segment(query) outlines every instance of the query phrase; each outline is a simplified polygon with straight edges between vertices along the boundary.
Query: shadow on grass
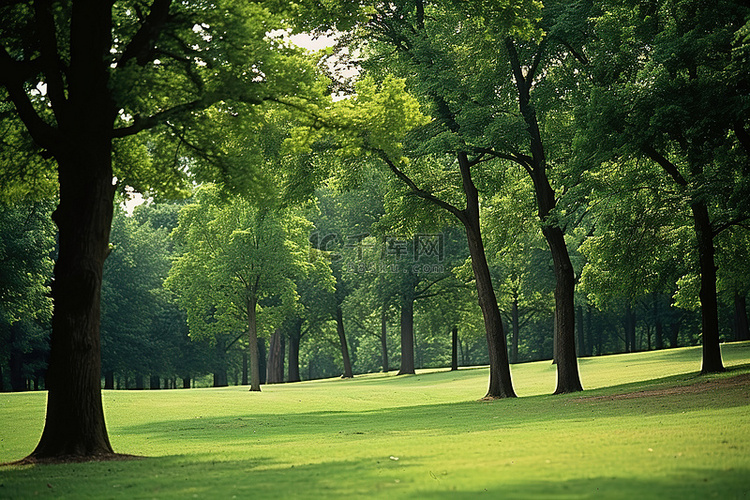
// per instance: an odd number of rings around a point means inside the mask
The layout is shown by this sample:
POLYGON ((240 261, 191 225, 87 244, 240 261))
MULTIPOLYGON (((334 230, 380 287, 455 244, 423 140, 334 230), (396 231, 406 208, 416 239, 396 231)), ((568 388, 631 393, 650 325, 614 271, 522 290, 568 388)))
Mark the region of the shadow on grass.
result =
POLYGON ((709 378, 690 374, 669 377, 646 384, 641 383, 560 396, 536 396, 487 402, 466 402, 417 405, 373 410, 323 411, 288 413, 266 413, 250 411, 237 415, 160 421, 118 428, 118 436, 147 435, 152 442, 180 440, 196 443, 270 443, 293 442, 303 439, 334 440, 395 435, 412 432, 429 433, 435 436, 518 428, 532 425, 549 425, 564 426, 567 421, 583 422, 601 418, 661 416, 677 415, 699 410, 750 406, 750 364, 709 378))
MULTIPOLYGON (((449 498, 453 499, 496 498, 530 499, 545 498, 605 498, 612 499, 655 498, 664 499, 745 498, 750 492, 747 469, 723 470, 712 467, 677 469, 656 477, 647 473, 634 477, 614 472, 611 476, 577 477, 562 480, 544 476, 543 471, 517 470, 513 472, 483 469, 479 472, 465 469, 433 471, 418 459, 408 464, 383 458, 345 461, 334 461, 293 466, 277 463, 262 458, 225 461, 204 456, 151 458, 148 462, 74 464, 24 468, 0 474, 0 497, 7 498, 251 498, 257 499, 274 498, 319 499, 330 498, 449 498)), ((586 476, 586 471, 577 470, 578 475, 586 476)))

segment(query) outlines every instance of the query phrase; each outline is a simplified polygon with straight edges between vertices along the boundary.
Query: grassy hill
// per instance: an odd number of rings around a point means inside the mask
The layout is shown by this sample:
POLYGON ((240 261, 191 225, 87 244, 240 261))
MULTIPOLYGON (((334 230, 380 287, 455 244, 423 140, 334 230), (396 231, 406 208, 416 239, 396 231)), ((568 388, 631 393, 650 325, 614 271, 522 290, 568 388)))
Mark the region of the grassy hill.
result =
MULTIPOLYGON (((251 393, 244 387, 163 391, 104 391, 104 401, 110 437, 116 451, 150 458, 128 461, 0 468, 0 498, 480 498, 747 498, 750 494, 750 342, 722 345, 727 374, 699 378, 700 348, 690 348, 582 359, 580 366, 585 393, 550 397, 555 385, 555 369, 548 361, 514 365, 512 371, 519 399, 479 402, 486 390, 488 368, 420 372, 416 375, 372 374, 349 380, 334 379, 264 387, 262 393, 251 393)), ((34 448, 43 427, 45 393, 0 394, 0 462, 20 459, 34 448)))

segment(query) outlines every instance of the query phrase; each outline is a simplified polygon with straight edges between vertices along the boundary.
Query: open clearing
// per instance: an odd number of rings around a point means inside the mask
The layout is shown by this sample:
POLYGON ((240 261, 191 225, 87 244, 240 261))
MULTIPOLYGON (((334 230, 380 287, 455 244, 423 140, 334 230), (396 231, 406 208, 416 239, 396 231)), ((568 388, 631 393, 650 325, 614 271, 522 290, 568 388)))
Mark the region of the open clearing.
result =
MULTIPOLYGON (((700 347, 583 359, 579 361, 585 393, 553 397, 555 370, 549 361, 512 366, 518 399, 480 402, 486 388, 487 368, 468 368, 455 372, 427 370, 412 376, 381 374, 263 387, 262 393, 251 393, 244 387, 163 391, 104 391, 104 402, 110 436, 116 452, 149 457, 141 460, 94 463, 2 467, 0 471, 0 498, 542 498, 750 498, 750 342, 722 345, 727 374, 699 378, 700 347)), ((34 448, 43 427, 45 393, 0 394, 0 463, 20 459, 34 448)))

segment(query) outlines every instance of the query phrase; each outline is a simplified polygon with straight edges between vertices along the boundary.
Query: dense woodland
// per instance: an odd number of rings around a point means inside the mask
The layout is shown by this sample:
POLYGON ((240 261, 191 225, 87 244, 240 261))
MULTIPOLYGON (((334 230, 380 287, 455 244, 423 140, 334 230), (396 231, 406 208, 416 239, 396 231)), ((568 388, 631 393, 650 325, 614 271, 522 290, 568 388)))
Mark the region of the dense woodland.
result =
POLYGON ((257 392, 263 384, 391 370, 407 375, 419 368, 490 364, 489 398, 514 396, 508 364, 549 358, 557 364, 557 393, 581 390, 576 357, 703 344, 703 373, 723 371, 718 343, 749 338, 746 305, 750 276, 750 10, 740 0, 580 1, 426 1, 172 2, 168 0, 107 2, 16 1, 0 6, 0 306, 0 389, 7 391, 50 389, 47 426, 36 455, 98 453, 109 448, 102 418, 91 417, 100 436, 81 446, 60 440, 70 401, 96 400, 99 390, 244 385, 257 392), (329 47, 316 52, 291 43, 290 34, 334 37, 329 47), (147 200, 135 206, 134 192, 147 200))

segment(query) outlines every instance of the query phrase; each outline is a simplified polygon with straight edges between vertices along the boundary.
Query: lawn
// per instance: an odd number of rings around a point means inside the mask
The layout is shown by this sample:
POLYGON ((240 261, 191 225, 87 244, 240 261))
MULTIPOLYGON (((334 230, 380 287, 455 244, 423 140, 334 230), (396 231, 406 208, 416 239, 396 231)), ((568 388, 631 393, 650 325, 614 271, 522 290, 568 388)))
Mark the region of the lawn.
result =
MULTIPOLYGON (((105 391, 103 396, 111 441, 117 452, 148 457, 130 461, 0 468, 0 498, 477 498, 750 498, 750 342, 722 345, 727 374, 699 378, 700 348, 691 348, 584 359, 579 361, 585 393, 552 397, 556 374, 549 361, 512 366, 518 399, 482 402, 488 377, 487 368, 421 372, 414 376, 371 374, 348 380, 334 379, 264 387, 262 393, 251 393, 244 387, 163 391, 105 391)), ((20 459, 32 450, 42 431, 45 393, 0 394, 0 463, 20 459)))

